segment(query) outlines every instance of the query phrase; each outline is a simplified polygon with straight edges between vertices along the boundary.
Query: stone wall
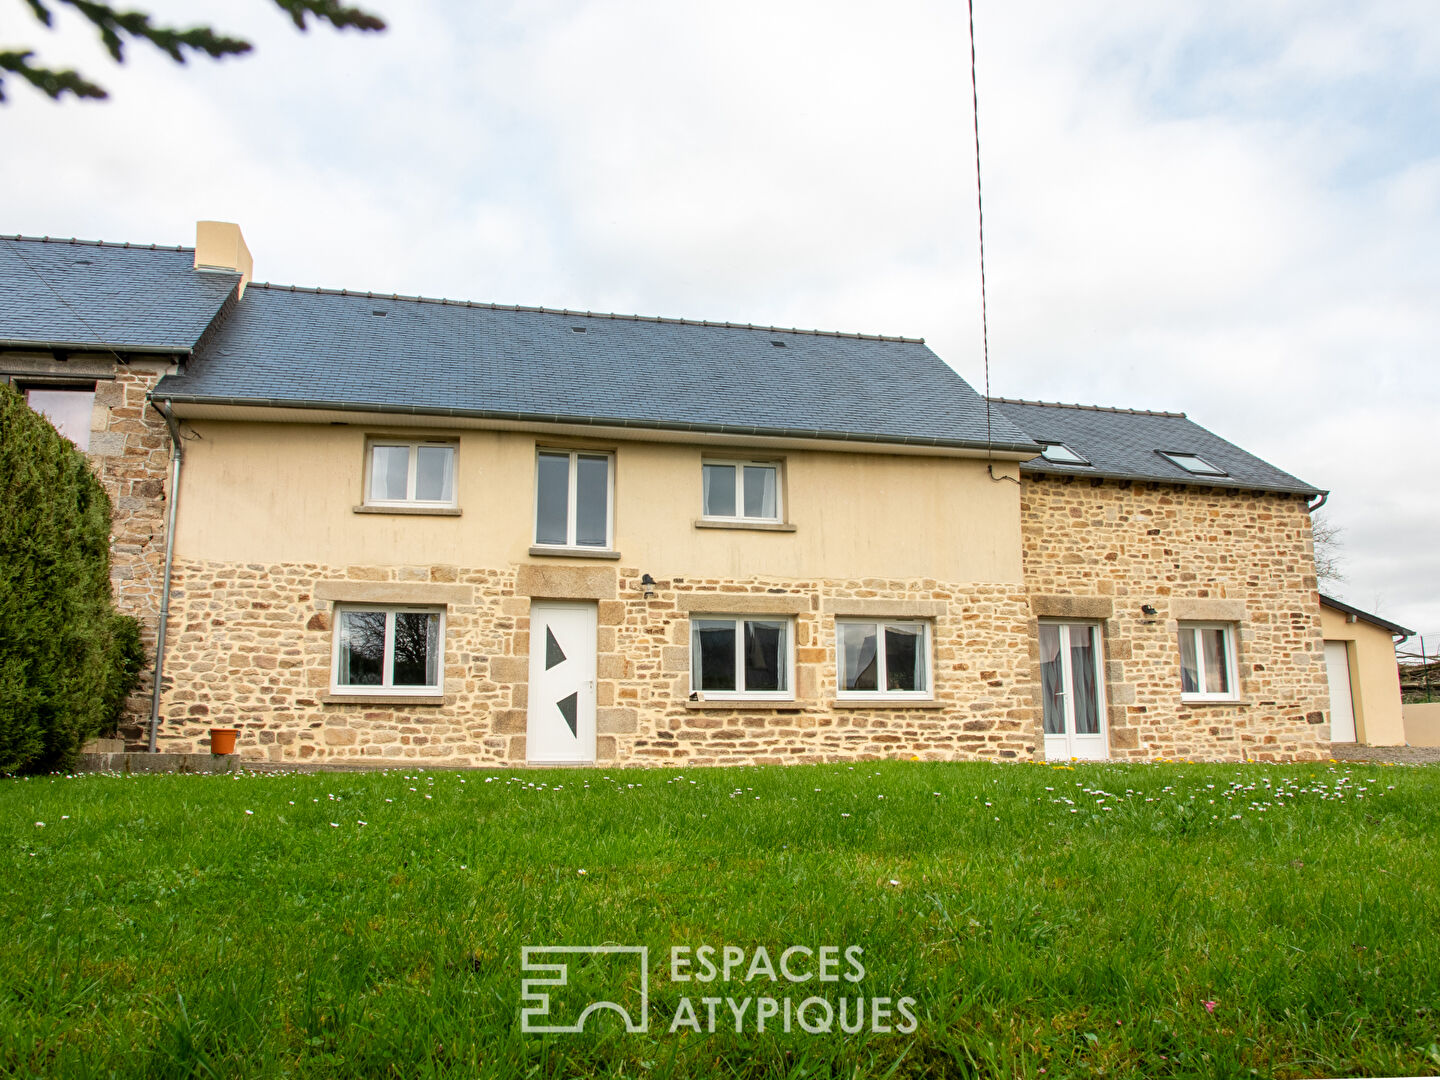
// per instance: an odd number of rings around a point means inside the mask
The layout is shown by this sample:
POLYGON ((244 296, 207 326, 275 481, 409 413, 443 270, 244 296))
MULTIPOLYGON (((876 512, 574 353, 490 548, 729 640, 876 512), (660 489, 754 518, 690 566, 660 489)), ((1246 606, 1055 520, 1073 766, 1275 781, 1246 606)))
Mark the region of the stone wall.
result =
MULTIPOLYGON (((1111 758, 1159 758, 1297 760, 1329 756, 1328 697, 1309 516, 1302 498, 1226 489, 1025 475, 1021 486, 1025 578, 1035 615, 1099 620, 1103 626, 1111 758), (1182 620, 1218 620, 1237 624, 1240 703, 1181 703, 1177 623, 1182 620)), ((1032 670, 1033 702, 1040 703, 1038 648, 1032 670)))
POLYGON ((88 457, 112 502, 111 580, 119 611, 139 618, 147 662, 141 673, 141 681, 127 705, 121 732, 133 746, 143 740, 153 685, 153 663, 162 593, 170 458, 170 436, 163 417, 147 404, 146 396, 167 370, 164 362, 122 364, 115 364, 115 378, 97 380, 88 457))
POLYGON ((1031 693, 1032 622, 1021 586, 883 580, 677 579, 658 582, 654 599, 644 599, 639 569, 549 564, 492 569, 445 566, 354 567, 206 563, 176 560, 172 613, 161 743, 169 751, 203 750, 210 726, 239 726, 241 751, 249 760, 477 765, 525 762, 531 599, 593 599, 598 609, 597 760, 617 763, 738 764, 898 757, 927 759, 1032 757, 1038 750, 1039 714, 1031 693), (445 696, 432 704, 337 701, 330 697, 333 604, 338 600, 444 604, 446 611, 445 696), (689 618, 699 612, 781 611, 794 615, 796 638, 796 702, 690 702, 689 618), (926 616, 933 626, 934 702, 836 703, 835 615, 926 616))

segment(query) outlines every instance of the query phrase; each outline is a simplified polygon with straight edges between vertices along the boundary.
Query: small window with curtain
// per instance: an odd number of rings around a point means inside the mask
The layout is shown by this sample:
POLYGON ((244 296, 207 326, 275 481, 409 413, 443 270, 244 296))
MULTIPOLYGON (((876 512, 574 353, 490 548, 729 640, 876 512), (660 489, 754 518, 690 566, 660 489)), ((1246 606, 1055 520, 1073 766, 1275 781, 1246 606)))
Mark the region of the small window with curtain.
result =
POLYGON ((747 698, 793 700, 794 658, 792 621, 788 618, 707 616, 691 620, 691 658, 692 690, 706 698, 747 698))
POLYGON ((543 449, 538 451, 537 474, 535 545, 577 549, 610 549, 613 533, 612 523, 614 458, 610 453, 543 449))
POLYGON ((1220 701, 1235 700, 1239 697, 1236 666, 1235 626, 1228 623, 1181 623, 1177 632, 1181 665, 1182 701, 1220 701))
POLYGON ((406 607, 379 605, 337 605, 334 620, 332 692, 338 694, 442 695, 443 691, 444 608, 431 607, 406 607))
POLYGON ((456 467, 457 445, 451 441, 371 439, 368 444, 368 454, 365 504, 371 506, 452 508, 456 505, 456 467))
POLYGON ((780 466, 779 462, 706 459, 702 464, 702 517, 711 520, 766 523, 779 523, 783 517, 780 466))
POLYGON ((837 696, 841 698, 929 698, 931 694, 930 663, 930 626, 927 622, 856 620, 846 620, 836 622, 838 675, 837 696))
POLYGON ((29 385, 22 388, 26 402, 32 410, 46 417, 58 432, 83 452, 88 450, 96 388, 92 384, 29 385))

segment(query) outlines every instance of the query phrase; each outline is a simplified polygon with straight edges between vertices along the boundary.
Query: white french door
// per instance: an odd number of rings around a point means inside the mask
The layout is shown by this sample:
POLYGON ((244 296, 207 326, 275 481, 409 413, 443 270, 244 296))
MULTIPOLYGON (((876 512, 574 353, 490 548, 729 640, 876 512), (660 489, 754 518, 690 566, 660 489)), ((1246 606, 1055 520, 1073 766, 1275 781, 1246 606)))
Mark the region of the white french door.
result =
POLYGON ((528 700, 526 754, 528 762, 565 764, 594 762, 596 749, 597 608, 595 604, 533 601, 531 608, 530 672, 528 700))
POLYGON ((1102 760, 1108 757, 1108 741, 1104 695, 1103 662, 1099 625, 1085 623, 1042 623, 1039 629, 1041 664, 1045 755, 1048 760, 1088 759, 1102 760))

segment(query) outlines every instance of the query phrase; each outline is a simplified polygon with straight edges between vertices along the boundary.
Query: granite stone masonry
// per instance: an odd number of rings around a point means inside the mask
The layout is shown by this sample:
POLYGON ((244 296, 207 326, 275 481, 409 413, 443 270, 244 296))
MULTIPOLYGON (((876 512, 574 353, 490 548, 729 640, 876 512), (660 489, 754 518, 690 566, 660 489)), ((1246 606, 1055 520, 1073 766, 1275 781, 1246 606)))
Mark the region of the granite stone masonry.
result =
MULTIPOLYGON (((154 656, 162 591, 171 440, 163 417, 147 403, 146 396, 169 366, 164 361, 146 362, 142 360, 114 367, 114 379, 97 379, 88 457, 112 503, 111 582, 119 611, 139 618, 147 659, 154 656)), ((135 747, 143 738, 153 680, 153 666, 147 661, 136 690, 128 702, 120 732, 135 747)))
POLYGON ((644 599, 639 569, 526 565, 502 570, 445 566, 222 565, 176 560, 167 679, 160 734, 161 749, 179 753, 202 749, 212 724, 240 727, 239 750, 247 761, 355 763, 522 764, 525 760, 531 598, 593 598, 598 612, 597 761, 625 764, 738 764, 833 761, 879 758, 1030 758, 1038 752, 1039 715, 1030 689, 1032 621, 1024 590, 1019 586, 884 580, 685 579, 660 581, 654 599, 644 599), (334 597, 435 604, 446 608, 444 695, 428 703, 338 700, 330 694, 334 597), (694 701, 689 692, 689 619, 697 613, 758 611, 793 614, 796 638, 796 697, 786 702, 694 701), (836 701, 835 616, 899 616, 928 618, 934 631, 934 700, 879 703, 836 701))
MULTIPOLYGON (((1107 481, 1026 474, 1022 486, 1024 572, 1035 616, 1099 622, 1103 629, 1110 757, 1123 759, 1304 760, 1329 757, 1329 705, 1309 515, 1304 501, 1297 497, 1224 488, 1107 481), (1181 702, 1177 624, 1185 620, 1226 622, 1237 627, 1240 701, 1194 704, 1181 702)), ((1036 703, 1040 700, 1038 650, 1032 676, 1036 703)))

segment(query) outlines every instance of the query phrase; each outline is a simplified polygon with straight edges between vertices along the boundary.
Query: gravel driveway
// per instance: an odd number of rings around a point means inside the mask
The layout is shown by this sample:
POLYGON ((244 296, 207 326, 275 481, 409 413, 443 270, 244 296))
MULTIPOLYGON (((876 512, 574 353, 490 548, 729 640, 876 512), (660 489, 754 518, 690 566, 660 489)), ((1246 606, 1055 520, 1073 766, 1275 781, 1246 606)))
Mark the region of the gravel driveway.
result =
POLYGON ((1397 764, 1423 764, 1440 762, 1440 747, 1394 746, 1368 746, 1356 744, 1332 744, 1332 756, 1338 760, 1375 762, 1397 764))

